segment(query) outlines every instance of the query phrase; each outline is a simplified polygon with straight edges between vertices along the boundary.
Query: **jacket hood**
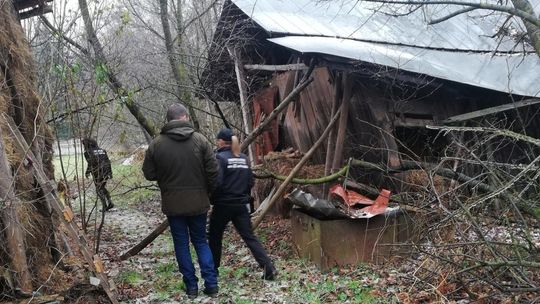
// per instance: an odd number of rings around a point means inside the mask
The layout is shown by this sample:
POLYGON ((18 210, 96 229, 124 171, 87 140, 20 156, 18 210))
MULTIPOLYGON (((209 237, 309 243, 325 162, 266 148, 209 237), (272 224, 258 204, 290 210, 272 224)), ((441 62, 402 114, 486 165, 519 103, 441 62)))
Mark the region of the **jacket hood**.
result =
POLYGON ((183 141, 188 139, 193 135, 194 131, 192 124, 187 121, 183 121, 175 120, 167 123, 161 130, 161 134, 165 135, 174 140, 179 141, 183 141))

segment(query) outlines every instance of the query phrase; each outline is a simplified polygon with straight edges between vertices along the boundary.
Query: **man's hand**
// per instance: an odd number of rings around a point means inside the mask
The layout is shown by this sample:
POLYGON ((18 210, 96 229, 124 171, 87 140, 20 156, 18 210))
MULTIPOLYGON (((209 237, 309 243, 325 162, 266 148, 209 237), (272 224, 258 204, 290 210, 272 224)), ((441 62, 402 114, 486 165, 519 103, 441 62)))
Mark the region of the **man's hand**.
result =
POLYGON ((88 179, 90 175, 90 172, 86 172, 85 175, 86 178, 88 179))

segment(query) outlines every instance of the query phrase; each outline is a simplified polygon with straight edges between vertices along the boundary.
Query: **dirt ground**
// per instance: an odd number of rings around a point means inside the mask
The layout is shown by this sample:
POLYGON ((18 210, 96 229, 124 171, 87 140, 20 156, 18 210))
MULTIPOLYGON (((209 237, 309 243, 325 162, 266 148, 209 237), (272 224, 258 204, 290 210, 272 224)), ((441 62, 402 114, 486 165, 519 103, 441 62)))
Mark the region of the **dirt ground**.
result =
MULTIPOLYGON (((347 269, 336 269, 327 273, 322 273, 307 261, 296 258, 291 248, 289 221, 269 218, 257 232, 262 242, 279 269, 279 278, 272 282, 261 280, 262 272, 257 266, 249 251, 235 232, 230 228, 225 235, 223 265, 220 270, 220 293, 218 298, 212 299, 201 293, 193 303, 389 303, 395 300, 378 297, 379 292, 373 288, 378 279, 368 267, 358 267, 347 269)), ((102 243, 102 251, 110 277, 114 280, 119 291, 121 301, 127 303, 182 303, 188 300, 183 291, 183 286, 176 262, 171 238, 168 230, 140 253, 126 261, 118 262, 113 260, 133 245, 159 224, 163 217, 159 209, 159 202, 154 200, 132 206, 120 206, 107 214, 102 243)))

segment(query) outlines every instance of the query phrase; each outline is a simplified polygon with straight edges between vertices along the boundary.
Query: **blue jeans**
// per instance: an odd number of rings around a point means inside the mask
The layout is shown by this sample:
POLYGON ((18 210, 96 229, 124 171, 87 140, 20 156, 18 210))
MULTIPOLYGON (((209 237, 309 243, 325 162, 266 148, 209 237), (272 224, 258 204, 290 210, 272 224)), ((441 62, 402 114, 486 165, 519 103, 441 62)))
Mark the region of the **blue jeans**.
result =
POLYGON ((176 258, 187 290, 194 290, 198 289, 198 279, 195 273, 195 269, 192 260, 189 247, 189 242, 190 238, 197 254, 199 266, 201 271, 201 275, 205 282, 205 287, 210 288, 217 287, 218 283, 212 255, 207 241, 206 232, 206 225, 207 213, 195 216, 169 216, 168 219, 175 249, 176 258))

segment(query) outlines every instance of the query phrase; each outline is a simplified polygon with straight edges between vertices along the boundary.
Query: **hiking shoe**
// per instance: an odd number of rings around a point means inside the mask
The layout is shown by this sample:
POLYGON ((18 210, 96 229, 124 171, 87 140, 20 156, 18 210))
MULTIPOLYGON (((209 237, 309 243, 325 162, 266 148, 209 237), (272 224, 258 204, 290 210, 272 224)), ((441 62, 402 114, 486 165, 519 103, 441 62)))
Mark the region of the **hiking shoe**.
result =
POLYGON ((270 268, 264 271, 263 278, 264 280, 273 281, 275 280, 278 274, 277 270, 273 268, 270 268))
POLYGON ((217 297, 218 293, 219 290, 217 286, 213 287, 206 287, 203 292, 208 296, 213 298, 216 297, 217 297))
POLYGON ((114 208, 116 206, 112 203, 110 203, 105 209, 105 211, 108 211, 114 208))
POLYGON ((196 298, 197 298, 198 294, 198 290, 197 289, 193 289, 191 290, 186 290, 186 294, 188 297, 188 299, 192 300, 196 298))

